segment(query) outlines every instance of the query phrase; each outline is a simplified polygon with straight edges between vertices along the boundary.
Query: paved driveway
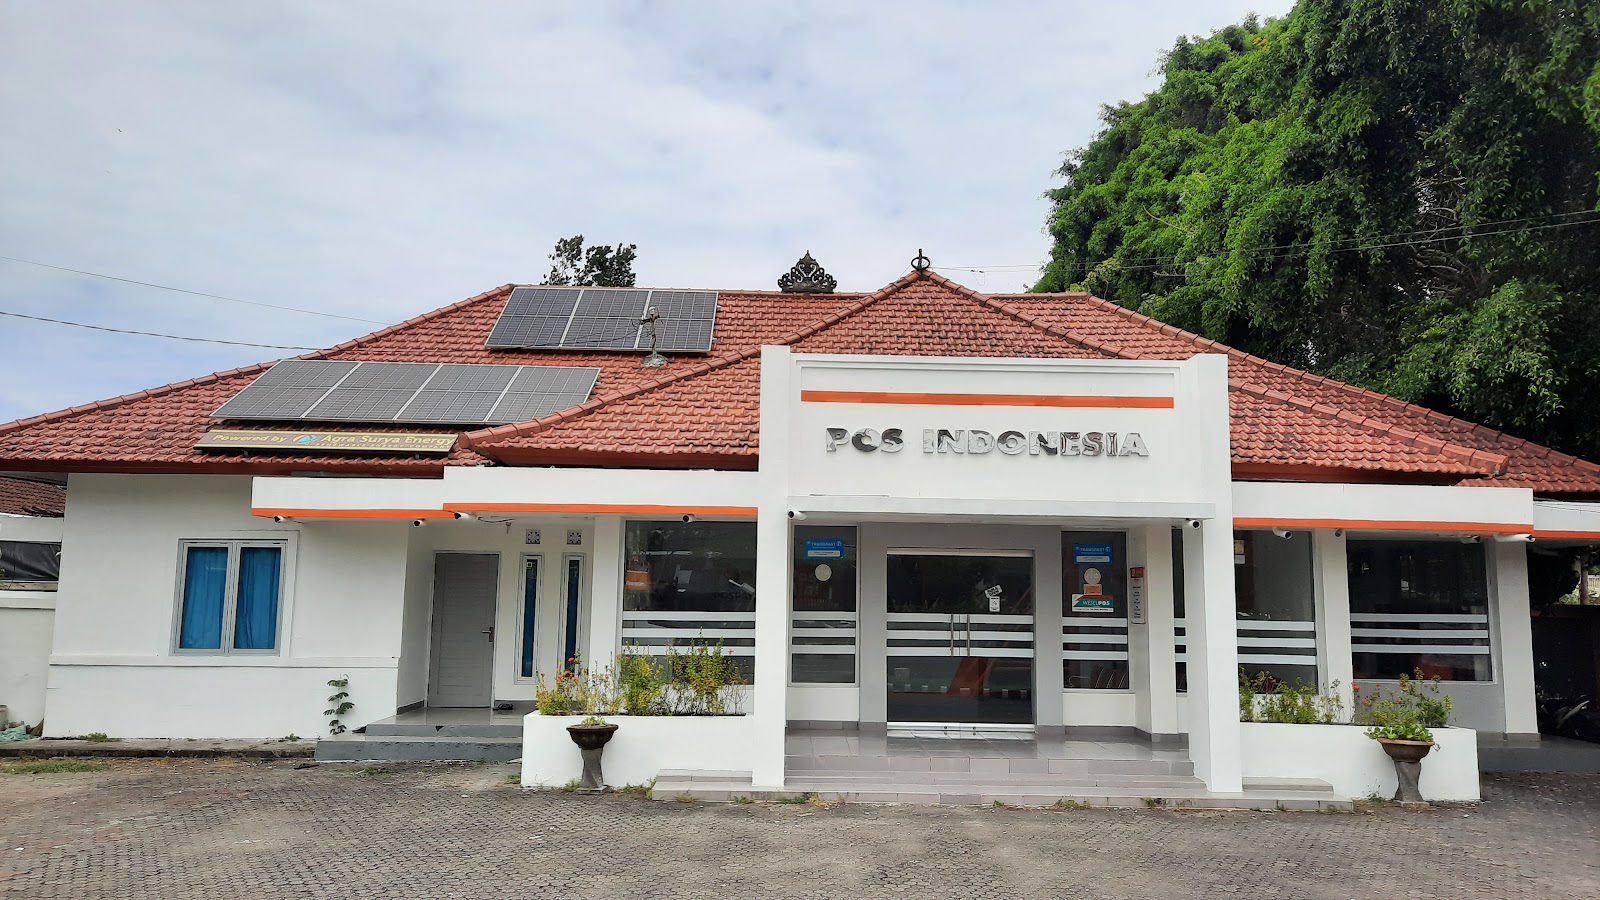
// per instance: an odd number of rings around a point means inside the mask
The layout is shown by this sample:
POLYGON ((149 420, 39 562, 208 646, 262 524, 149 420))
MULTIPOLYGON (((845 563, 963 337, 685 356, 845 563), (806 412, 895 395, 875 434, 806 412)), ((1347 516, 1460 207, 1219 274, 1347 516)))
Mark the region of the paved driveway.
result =
POLYGON ((1352 814, 981 809, 922 807, 688 804, 522 791, 505 783, 510 765, 398 765, 375 773, 347 764, 296 770, 292 761, 115 761, 102 773, 0 775, 0 895, 9 898, 239 898, 716 897, 1200 897, 1325 898, 1600 897, 1600 776, 1490 776, 1481 807, 1412 812, 1386 808, 1352 814))

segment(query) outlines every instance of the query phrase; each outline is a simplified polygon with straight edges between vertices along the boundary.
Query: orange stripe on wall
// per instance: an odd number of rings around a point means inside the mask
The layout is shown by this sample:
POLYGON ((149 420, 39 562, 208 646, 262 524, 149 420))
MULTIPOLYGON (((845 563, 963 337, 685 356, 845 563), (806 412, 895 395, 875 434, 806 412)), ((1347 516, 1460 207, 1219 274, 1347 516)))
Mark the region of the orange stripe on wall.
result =
POLYGON ((1535 538, 1548 539, 1600 540, 1600 531, 1570 531, 1536 530, 1531 532, 1535 538))
POLYGON ((756 517, 758 509, 753 506, 697 506, 629 504, 503 503, 448 503, 444 505, 446 510, 469 512, 533 512, 579 514, 666 515, 684 515, 756 517))
POLYGON ((1533 525, 1525 524, 1399 520, 1332 519, 1265 518, 1235 517, 1234 526, 1240 528, 1330 529, 1440 532, 1482 534, 1532 534, 1533 525))
POLYGON ((430 519, 453 518, 452 513, 441 509, 314 509, 292 508, 252 508, 252 515, 258 517, 324 518, 347 519, 430 519))
POLYGON ((1022 394, 980 394, 802 390, 800 396, 801 401, 810 402, 916 405, 991 406, 1078 408, 1174 408, 1174 397, 1148 396, 1034 395, 1022 394))

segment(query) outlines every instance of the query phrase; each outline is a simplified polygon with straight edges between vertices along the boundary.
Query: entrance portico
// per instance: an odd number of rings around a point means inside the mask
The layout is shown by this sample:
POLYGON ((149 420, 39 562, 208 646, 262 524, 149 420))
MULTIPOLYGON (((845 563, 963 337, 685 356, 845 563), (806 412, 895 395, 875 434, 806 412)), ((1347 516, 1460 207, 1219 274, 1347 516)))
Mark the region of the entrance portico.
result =
POLYGON ((785 604, 756 604, 753 785, 780 788, 784 782, 783 737, 790 720, 812 720, 809 695, 841 692, 791 685, 788 672, 794 605, 796 526, 855 525, 859 534, 859 605, 854 614, 859 658, 855 724, 881 733, 892 725, 1022 727, 1048 736, 1075 724, 1157 728, 1173 719, 1152 709, 1149 688, 1172 673, 1155 674, 1154 658, 1171 658, 1147 639, 1151 617, 1172 622, 1172 592, 1147 581, 1133 606, 1123 594, 1128 566, 1171 572, 1155 551, 1170 553, 1173 526, 1182 531, 1186 597, 1194 598, 1188 619, 1189 741, 1195 772, 1212 791, 1237 792, 1242 784, 1238 743, 1226 361, 1219 357, 1172 361, 1006 361, 793 355, 783 346, 763 350, 758 529, 758 597, 786 597, 785 604), (1081 709, 1065 680, 1067 667, 1118 656, 1130 663, 1112 701, 1086 683, 1081 709), (1088 556, 1064 560, 1063 547, 1102 547, 1103 540, 1063 539, 1072 533, 1118 537, 1117 546, 1138 548, 1139 559, 1088 556), (1121 704, 1133 715, 1108 717, 1106 708, 1121 704), (1069 567, 1076 587, 1064 591, 1069 567))

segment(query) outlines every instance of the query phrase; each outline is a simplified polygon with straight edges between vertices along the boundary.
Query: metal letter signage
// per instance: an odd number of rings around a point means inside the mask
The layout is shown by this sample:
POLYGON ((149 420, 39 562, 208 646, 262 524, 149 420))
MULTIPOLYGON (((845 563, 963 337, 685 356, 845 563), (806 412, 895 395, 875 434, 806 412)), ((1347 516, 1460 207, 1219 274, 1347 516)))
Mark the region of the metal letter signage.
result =
MULTIPOLYGON (((989 431, 973 429, 923 429, 921 442, 923 454, 942 454, 984 455, 996 451, 1004 455, 1079 457, 1149 457, 1149 450, 1138 432, 1064 431, 1003 431, 996 435, 989 431)), ((883 429, 863 428, 852 431, 846 428, 831 427, 826 429, 825 449, 830 453, 847 444, 862 452, 899 452, 904 446, 903 430, 898 428, 883 429)))

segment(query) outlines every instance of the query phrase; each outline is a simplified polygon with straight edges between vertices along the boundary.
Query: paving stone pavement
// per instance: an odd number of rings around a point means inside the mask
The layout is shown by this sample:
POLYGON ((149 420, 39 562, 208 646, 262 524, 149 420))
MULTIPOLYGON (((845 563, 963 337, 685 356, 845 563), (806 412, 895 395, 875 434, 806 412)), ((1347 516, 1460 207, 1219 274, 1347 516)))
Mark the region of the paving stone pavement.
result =
POLYGON ((1351 814, 1129 810, 1038 810, 856 805, 713 805, 525 791, 505 782, 516 768, 502 764, 397 764, 377 771, 351 763, 296 769, 294 760, 113 760, 103 772, 0 776, 0 896, 8 898, 234 898, 769 897, 1359 898, 1600 897, 1600 776, 1487 775, 1482 806, 1418 811, 1383 808, 1351 814))

